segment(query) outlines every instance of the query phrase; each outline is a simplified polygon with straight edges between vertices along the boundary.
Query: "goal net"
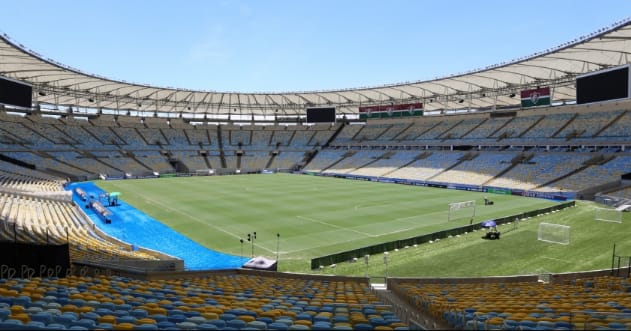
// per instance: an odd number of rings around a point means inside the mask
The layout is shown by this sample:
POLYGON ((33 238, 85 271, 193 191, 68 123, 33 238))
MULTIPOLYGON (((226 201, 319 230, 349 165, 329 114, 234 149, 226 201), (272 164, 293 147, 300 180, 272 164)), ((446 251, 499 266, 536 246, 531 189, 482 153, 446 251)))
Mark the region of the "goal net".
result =
POLYGON ((597 221, 613 222, 618 223, 622 223, 622 211, 610 208, 606 208, 596 207, 595 210, 594 219, 597 221))
POLYGON ((468 201, 449 203, 448 216, 448 221, 452 221, 457 219, 470 218, 471 219, 475 217, 475 209, 476 205, 475 200, 470 200, 472 201, 468 201))
POLYGON ((538 240, 546 242, 566 245, 570 243, 570 226, 558 224, 548 223, 540 223, 538 230, 538 240))

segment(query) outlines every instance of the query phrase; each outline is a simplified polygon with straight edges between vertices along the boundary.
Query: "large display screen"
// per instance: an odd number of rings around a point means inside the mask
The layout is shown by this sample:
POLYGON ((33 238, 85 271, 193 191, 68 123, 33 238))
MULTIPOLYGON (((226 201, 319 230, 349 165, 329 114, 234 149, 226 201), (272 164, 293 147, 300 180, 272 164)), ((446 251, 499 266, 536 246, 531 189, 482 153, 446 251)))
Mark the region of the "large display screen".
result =
POLYGON ((307 108, 307 123, 334 123, 336 120, 336 111, 335 107, 320 107, 316 108, 307 108))
POLYGON ((10 105, 27 108, 32 108, 32 88, 30 85, 13 80, 5 78, 6 77, 0 77, 0 103, 10 105))
POLYGON ((628 98, 630 94, 629 91, 630 86, 629 81, 629 65, 608 69, 580 76, 576 80, 576 96, 577 104, 581 104, 611 100, 628 98))

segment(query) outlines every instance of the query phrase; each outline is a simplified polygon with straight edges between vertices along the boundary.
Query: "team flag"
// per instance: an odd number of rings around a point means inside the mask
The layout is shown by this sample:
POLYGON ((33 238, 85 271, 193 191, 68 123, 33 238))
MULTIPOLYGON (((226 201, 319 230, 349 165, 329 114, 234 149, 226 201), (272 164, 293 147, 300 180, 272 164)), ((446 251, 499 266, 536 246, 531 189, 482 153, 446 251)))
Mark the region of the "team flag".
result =
POLYGON ((521 107, 546 106, 551 105, 550 90, 549 86, 540 88, 525 90, 521 91, 521 107))
POLYGON ((370 119, 387 118, 398 117, 419 116, 423 115, 423 103, 410 103, 408 104, 397 104, 383 105, 365 106, 359 107, 359 111, 360 119, 370 119))

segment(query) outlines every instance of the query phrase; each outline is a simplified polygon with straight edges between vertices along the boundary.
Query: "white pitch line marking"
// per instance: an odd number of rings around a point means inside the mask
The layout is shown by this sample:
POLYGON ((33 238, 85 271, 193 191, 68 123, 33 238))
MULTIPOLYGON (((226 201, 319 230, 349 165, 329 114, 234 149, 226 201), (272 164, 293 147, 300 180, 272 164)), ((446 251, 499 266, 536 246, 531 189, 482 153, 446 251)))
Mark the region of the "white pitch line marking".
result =
MULTIPOLYGON (((166 210, 186 216, 192 220, 200 224, 217 230, 239 239, 242 239, 242 237, 235 234, 220 227, 217 227, 204 221, 204 220, 200 219, 180 210, 169 207, 154 200, 145 197, 145 201, 149 201, 147 202, 154 205, 159 205, 166 210)), ((258 247, 267 251, 271 253, 276 252, 258 244, 254 244, 254 246, 258 247)))
POLYGON ((298 215, 295 217, 300 218, 309 221, 319 223, 325 225, 343 230, 350 231, 369 237, 377 237, 380 235, 374 235, 364 232, 352 229, 353 228, 347 228, 340 226, 315 219, 309 217, 298 215))

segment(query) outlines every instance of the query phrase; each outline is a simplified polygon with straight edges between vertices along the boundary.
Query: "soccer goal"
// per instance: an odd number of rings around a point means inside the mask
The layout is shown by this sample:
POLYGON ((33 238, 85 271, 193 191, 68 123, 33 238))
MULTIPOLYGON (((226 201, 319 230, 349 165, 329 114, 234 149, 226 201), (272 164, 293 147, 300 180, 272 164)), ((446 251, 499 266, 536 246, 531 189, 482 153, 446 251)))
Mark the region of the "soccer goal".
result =
POLYGON ((540 223, 538 231, 538 240, 546 242, 566 245, 570 243, 570 226, 558 224, 548 223, 540 223))
POLYGON ((606 208, 596 207, 595 210, 594 219, 597 221, 601 221, 618 223, 622 223, 622 212, 623 211, 610 208, 606 208))
POLYGON ((475 216, 475 211, 476 205, 475 200, 466 201, 460 202, 449 203, 448 216, 448 221, 465 218, 469 218, 473 219, 475 216))

